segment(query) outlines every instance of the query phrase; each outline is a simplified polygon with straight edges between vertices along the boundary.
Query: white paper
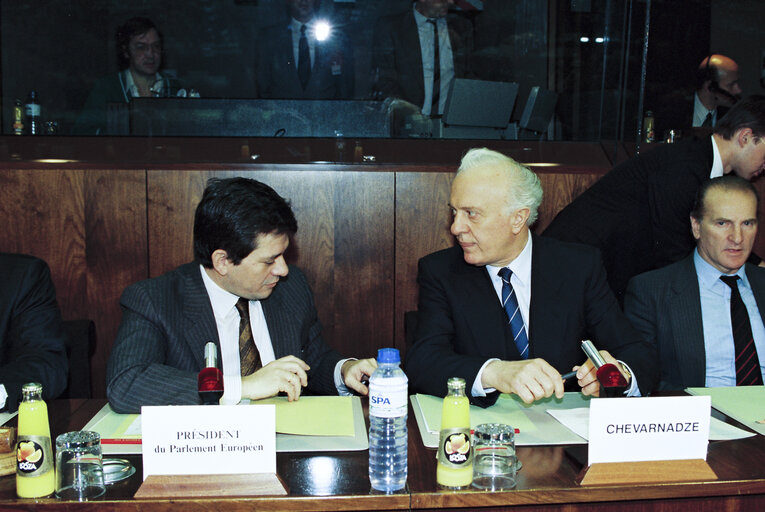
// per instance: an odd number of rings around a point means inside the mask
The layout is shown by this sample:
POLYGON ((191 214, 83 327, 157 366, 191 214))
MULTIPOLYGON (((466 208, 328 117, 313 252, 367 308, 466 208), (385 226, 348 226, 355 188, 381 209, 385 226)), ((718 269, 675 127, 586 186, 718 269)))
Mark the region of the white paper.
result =
POLYGON ((710 397, 678 397, 614 398, 595 399, 590 402, 589 437, 589 463, 700 459, 706 460, 709 432, 711 405, 710 397))
MULTIPOLYGON (((589 408, 575 408, 577 409, 562 410, 548 409, 547 412, 563 425, 574 433, 585 439, 589 439, 589 408)), ((709 437, 710 441, 743 439, 757 435, 734 426, 714 417, 711 417, 709 437)))
POLYGON ((148 475, 232 474, 276 473, 275 437, 275 405, 229 406, 201 406, 158 406, 142 407, 141 415, 144 481, 148 475))

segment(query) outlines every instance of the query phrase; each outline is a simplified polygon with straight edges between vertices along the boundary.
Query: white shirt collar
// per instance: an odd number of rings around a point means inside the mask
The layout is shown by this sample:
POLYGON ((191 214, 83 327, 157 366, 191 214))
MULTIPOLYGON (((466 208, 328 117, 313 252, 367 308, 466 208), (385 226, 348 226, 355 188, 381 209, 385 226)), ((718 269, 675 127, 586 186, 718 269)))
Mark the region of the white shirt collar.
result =
POLYGON ((698 93, 694 93, 694 107, 692 125, 694 127, 701 127, 707 116, 710 112, 712 115, 712 121, 714 125, 716 121, 716 109, 711 110, 707 109, 701 101, 698 95, 698 93))
POLYGON ((223 289, 213 281, 207 273, 204 267, 200 263, 200 270, 202 277, 213 311, 215 317, 220 320, 224 319, 234 311, 239 297, 223 289))
MULTIPOLYGON (((139 97, 140 95, 137 85, 135 83, 129 68, 122 71, 125 88, 125 93, 130 97, 139 97)), ((151 89, 154 93, 161 94, 164 88, 164 81, 160 73, 155 73, 155 82, 151 89)))
POLYGON ((713 163, 710 175, 710 179, 723 176, 724 170, 720 152, 713 135, 710 135, 712 143, 713 153, 713 163))
MULTIPOLYGON (((530 287, 531 277, 532 243, 532 237, 529 232, 527 241, 521 253, 506 266, 513 272, 513 276, 517 278, 522 285, 527 288, 530 287)), ((486 268, 492 277, 496 277, 498 272, 502 267, 487 265, 486 268)))

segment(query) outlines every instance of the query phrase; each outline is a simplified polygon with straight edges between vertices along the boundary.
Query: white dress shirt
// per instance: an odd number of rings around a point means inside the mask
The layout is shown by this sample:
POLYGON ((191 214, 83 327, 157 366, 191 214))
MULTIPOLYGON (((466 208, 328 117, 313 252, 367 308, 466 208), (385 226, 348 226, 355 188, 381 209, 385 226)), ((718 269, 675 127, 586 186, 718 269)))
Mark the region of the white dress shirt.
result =
POLYGON ((697 93, 694 93, 694 110, 693 114, 692 127, 701 127, 707 116, 710 112, 712 115, 712 127, 716 126, 717 118, 717 109, 708 110, 703 104, 699 98, 697 93))
MULTIPOLYGON (((214 282, 209 276, 201 264, 200 271, 213 310, 221 348, 221 366, 224 379, 224 393, 220 401, 221 405, 230 405, 242 402, 242 393, 239 342, 239 331, 240 315, 236 307, 239 297, 223 289, 214 282)), ((262 303, 257 300, 249 300, 249 311, 252 334, 261 359, 262 367, 275 360, 275 354, 262 307, 262 303)), ((346 387, 342 378, 341 370, 343 363, 349 359, 343 359, 336 364, 334 372, 334 381, 339 395, 352 395, 351 391, 346 387)))
POLYGON ((424 101, 422 108, 422 113, 428 115, 443 114, 450 83, 454 77, 454 70, 453 57, 447 22, 444 17, 435 19, 438 27, 439 45, 440 79, 439 107, 437 113, 431 113, 432 107, 434 71, 434 26, 428 22, 428 18, 423 15, 413 7, 414 15, 418 30, 423 67, 424 101))
POLYGON ((710 174, 710 179, 723 176, 724 169, 719 149, 714 138, 714 136, 710 136, 712 142, 713 154, 713 163, 712 168, 710 174))

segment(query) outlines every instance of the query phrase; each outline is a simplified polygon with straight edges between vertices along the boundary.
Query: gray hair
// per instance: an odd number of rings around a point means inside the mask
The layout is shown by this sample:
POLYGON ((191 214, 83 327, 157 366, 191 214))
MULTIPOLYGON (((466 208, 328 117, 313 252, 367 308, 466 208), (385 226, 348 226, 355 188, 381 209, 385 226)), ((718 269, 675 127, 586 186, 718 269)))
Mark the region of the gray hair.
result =
POLYGON ((508 177, 511 183, 507 205, 510 212, 524 207, 529 208, 530 214, 526 224, 530 226, 538 219, 538 209, 543 199, 543 190, 538 176, 525 166, 501 153, 485 148, 472 148, 464 155, 457 173, 480 167, 496 167, 502 170, 508 177))

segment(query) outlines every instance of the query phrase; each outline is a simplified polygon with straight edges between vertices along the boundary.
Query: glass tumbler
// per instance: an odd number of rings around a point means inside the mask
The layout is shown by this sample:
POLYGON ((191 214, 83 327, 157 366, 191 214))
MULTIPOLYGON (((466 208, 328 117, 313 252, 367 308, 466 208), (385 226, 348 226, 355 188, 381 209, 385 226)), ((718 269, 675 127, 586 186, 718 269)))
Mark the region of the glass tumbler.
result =
POLYGON ((516 472, 518 467, 514 439, 514 429, 508 425, 496 423, 478 425, 475 429, 473 435, 474 452, 473 475, 473 486, 480 489, 493 490, 513 489, 516 485, 516 472))
POLYGON ((57 480, 56 493, 57 498, 69 500, 86 501, 99 497, 105 493, 105 486, 103 474, 100 433, 89 431, 77 431, 61 434, 56 439, 56 476, 57 480))

